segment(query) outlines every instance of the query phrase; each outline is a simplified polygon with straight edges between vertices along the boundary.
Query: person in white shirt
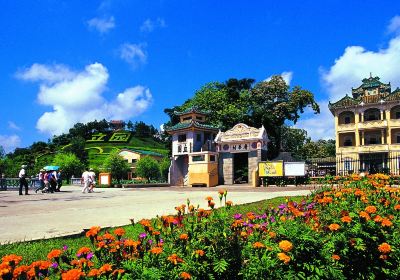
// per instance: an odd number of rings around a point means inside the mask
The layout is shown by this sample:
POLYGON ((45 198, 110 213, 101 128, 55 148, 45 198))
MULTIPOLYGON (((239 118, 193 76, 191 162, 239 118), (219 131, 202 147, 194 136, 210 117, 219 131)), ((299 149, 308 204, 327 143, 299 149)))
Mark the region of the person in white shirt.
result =
POLYGON ((25 168, 27 167, 26 165, 22 165, 18 176, 19 178, 20 187, 19 188, 19 195, 22 195, 22 188, 25 187, 25 195, 28 195, 28 183, 26 179, 26 173, 25 168))
POLYGON ((90 193, 93 192, 93 188, 95 187, 96 183, 96 175, 94 171, 93 172, 93 168, 90 168, 89 171, 90 180, 90 184, 89 191, 90 193))
POLYGON ((89 192, 90 182, 90 174, 85 168, 85 170, 82 175, 82 179, 84 186, 82 192, 82 193, 89 192))
POLYGON ((44 184, 45 179, 45 175, 46 173, 44 169, 41 169, 38 175, 38 180, 39 178, 40 185, 35 191, 36 194, 39 190, 43 190, 45 187, 45 182, 44 184))

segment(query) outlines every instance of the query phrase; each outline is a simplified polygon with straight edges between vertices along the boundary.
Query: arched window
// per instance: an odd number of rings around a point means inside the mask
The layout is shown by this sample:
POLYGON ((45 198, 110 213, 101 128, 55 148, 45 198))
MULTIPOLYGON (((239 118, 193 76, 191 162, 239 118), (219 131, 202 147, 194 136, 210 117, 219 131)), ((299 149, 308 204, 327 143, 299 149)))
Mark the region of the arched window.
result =
POLYGON ((391 109, 390 115, 391 119, 400 119, 400 106, 395 106, 392 108, 391 109))
POLYGON ((368 121, 379 120, 380 118, 380 110, 376 108, 372 108, 367 110, 364 112, 364 121, 368 121))
POLYGON ((339 124, 347 124, 354 123, 355 121, 354 113, 349 111, 345 111, 345 112, 340 113, 338 117, 339 119, 339 124))

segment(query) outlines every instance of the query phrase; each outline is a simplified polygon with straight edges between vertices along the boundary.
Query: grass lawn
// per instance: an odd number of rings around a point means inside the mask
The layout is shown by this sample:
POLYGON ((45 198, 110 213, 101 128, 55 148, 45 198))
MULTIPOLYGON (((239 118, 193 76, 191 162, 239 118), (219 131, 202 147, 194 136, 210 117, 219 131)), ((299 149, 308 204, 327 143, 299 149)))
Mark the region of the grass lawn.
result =
MULTIPOLYGON (((76 252, 82 246, 90 246, 91 244, 89 239, 82 235, 83 236, 63 237, 41 240, 0 245, 0 258, 9 254, 16 254, 23 257, 23 263, 28 264, 37 260, 44 260, 47 258, 47 254, 53 249, 60 249, 66 244, 72 251, 76 252)), ((285 196, 247 204, 233 206, 229 211, 230 214, 252 212, 259 213, 268 208, 277 206, 285 201, 285 196)), ((138 224, 133 225, 127 225, 123 227, 126 231, 126 236, 136 239, 139 233, 143 232, 143 227, 138 224)), ((302 196, 297 196, 289 198, 292 200, 298 202, 305 198, 302 196)), ((217 199, 216 204, 218 205, 219 201, 217 199)), ((113 231, 113 228, 110 228, 109 231, 113 231)))

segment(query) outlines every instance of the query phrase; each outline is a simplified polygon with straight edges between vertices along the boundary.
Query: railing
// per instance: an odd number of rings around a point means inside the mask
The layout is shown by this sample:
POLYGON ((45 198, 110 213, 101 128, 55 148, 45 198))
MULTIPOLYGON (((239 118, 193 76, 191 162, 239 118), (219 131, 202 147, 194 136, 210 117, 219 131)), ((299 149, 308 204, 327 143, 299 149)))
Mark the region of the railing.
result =
MULTIPOLYGON (((19 178, 0 178, 0 190, 3 191, 11 189, 14 190, 14 189, 18 189, 20 185, 19 180, 19 178)), ((33 189, 37 188, 40 186, 40 182, 38 179, 32 178, 33 179, 27 178, 28 186, 28 188, 33 189)))
POLYGON ((190 143, 185 142, 181 142, 179 143, 178 143, 176 147, 177 147, 176 154, 182 154, 191 153, 192 151, 192 144, 190 143))
POLYGON ((351 131, 355 130, 355 123, 351 123, 349 124, 339 124, 338 127, 338 131, 351 131))
POLYGON ((373 121, 369 121, 359 122, 358 124, 358 128, 361 129, 379 128, 382 128, 387 127, 387 120, 371 120, 373 121))

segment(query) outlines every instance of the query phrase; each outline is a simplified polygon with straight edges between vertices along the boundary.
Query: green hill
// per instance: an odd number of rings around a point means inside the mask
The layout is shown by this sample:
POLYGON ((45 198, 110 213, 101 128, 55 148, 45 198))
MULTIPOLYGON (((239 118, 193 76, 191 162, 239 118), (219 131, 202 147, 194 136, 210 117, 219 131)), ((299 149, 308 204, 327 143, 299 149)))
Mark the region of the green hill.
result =
POLYGON ((91 139, 86 140, 85 149, 88 153, 88 161, 90 166, 98 166, 102 164, 104 160, 109 154, 113 149, 121 149, 126 148, 150 151, 156 152, 168 156, 168 149, 164 145, 164 144, 156 141, 152 138, 140 138, 132 136, 130 132, 124 131, 120 131, 118 132, 114 132, 107 135, 103 134, 93 134, 91 139))

